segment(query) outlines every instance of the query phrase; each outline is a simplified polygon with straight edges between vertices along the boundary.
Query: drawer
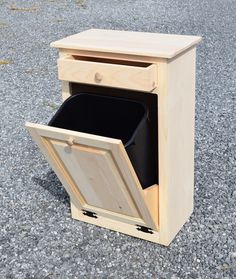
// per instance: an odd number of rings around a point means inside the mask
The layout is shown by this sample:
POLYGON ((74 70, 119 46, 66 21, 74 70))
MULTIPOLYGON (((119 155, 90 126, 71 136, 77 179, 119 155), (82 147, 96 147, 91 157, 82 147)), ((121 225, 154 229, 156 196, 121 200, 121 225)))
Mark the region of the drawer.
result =
POLYGON ((156 88, 157 84, 157 64, 152 64, 146 63, 105 59, 86 57, 81 57, 69 55, 58 59, 58 67, 59 79, 64 81, 68 81, 80 83, 84 83, 97 85, 106 86, 136 90, 147 91, 151 91, 156 88))

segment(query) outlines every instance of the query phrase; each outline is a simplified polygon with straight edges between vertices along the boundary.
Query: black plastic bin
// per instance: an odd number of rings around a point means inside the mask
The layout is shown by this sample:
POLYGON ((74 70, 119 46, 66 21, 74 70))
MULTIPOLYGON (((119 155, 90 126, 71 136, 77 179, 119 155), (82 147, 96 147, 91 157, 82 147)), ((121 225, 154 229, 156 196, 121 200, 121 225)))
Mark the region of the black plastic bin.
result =
POLYGON ((102 96, 86 93, 80 93, 69 98, 63 103, 48 125, 55 127, 82 132, 102 136, 119 139, 121 139, 138 177, 143 189, 144 189, 156 183, 155 156, 153 141, 151 138, 151 134, 148 116, 148 109, 143 103, 136 101, 121 98, 102 96))

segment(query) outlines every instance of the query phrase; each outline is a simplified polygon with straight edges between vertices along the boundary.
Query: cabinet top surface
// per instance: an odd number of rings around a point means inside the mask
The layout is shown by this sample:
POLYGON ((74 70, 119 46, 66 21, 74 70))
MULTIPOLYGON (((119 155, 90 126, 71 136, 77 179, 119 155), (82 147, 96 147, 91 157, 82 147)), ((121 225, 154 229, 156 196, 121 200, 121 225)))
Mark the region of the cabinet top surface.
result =
POLYGON ((91 51, 115 53, 133 55, 167 58, 172 58, 177 55, 200 42, 202 37, 196 36, 178 35, 154 33, 137 32, 99 29, 91 29, 86 31, 73 35, 51 43, 51 47, 55 47, 61 49, 71 49, 91 51))

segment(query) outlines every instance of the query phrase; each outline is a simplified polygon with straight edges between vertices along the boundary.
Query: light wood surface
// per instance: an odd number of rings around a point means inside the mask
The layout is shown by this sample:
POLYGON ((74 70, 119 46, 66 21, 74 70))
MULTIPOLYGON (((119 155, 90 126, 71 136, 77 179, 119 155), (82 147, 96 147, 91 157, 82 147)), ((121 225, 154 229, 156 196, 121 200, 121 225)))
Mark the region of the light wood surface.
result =
POLYGON ((62 96, 62 100, 65 101, 69 96, 70 98, 71 94, 70 86, 69 82, 65 81, 61 81, 62 96))
POLYGON ((114 217, 113 219, 104 217, 104 216, 96 218, 92 218, 84 215, 81 210, 79 210, 71 201, 71 210, 72 218, 91 224, 95 225, 112 230, 126 234, 135 237, 149 241, 156 243, 160 243, 159 240, 159 234, 158 232, 153 230, 152 233, 147 233, 137 230, 137 226, 134 225, 136 224, 126 224, 117 220, 114 217))
POLYGON ((47 136, 43 136, 38 128, 39 127, 43 127, 41 128, 45 127, 42 125, 26 122, 26 124, 25 125, 30 134, 33 139, 37 144, 43 154, 51 166, 58 177, 65 188, 71 200, 78 209, 82 209, 85 203, 85 201, 72 178, 67 171, 62 161, 56 153, 51 144, 49 139, 50 139, 49 135, 47 133, 47 136))
POLYGON ((124 53, 124 54, 150 56, 155 57, 172 58, 177 55, 200 42, 201 38, 202 37, 196 36, 176 35, 140 32, 136 32, 112 30, 92 29, 70 36, 52 43, 51 46, 61 49, 63 48, 101 52, 124 53))
MULTIPOLYGON (((69 97, 71 96, 70 83, 69 81, 63 81, 62 79, 61 83, 62 95, 62 100, 64 101, 69 97)), ((59 54, 59 58, 63 58, 68 56, 68 53, 66 53, 60 52, 59 54)))
POLYGON ((158 185, 154 185, 149 187, 144 190, 143 189, 144 197, 144 198, 149 209, 149 212, 151 212, 153 219, 155 222, 157 228, 159 228, 159 187, 158 185))
POLYGON ((79 209, 91 209, 100 216, 104 216, 104 211, 107 217, 113 219, 114 215, 125 223, 138 224, 157 230, 157 220, 154 220, 155 216, 154 213, 150 213, 140 184, 131 164, 122 142, 119 140, 66 130, 48 126, 30 123, 26 123, 26 126, 53 168, 67 190, 73 202, 78 199, 79 209), (69 177, 66 181, 65 177, 69 177))
POLYGON ((127 64, 118 64, 122 61, 111 60, 113 61, 108 63, 103 60, 90 61, 77 60, 72 57, 74 56, 66 56, 68 57, 58 58, 58 71, 59 79, 65 81, 77 82, 105 86, 130 89, 136 90, 149 91, 153 90, 156 86, 157 72, 156 65, 152 64, 148 64, 140 63, 136 66, 131 63, 131 65, 127 64))
POLYGON ((155 92, 158 93, 159 145, 159 214, 160 242, 167 245, 171 242, 177 233, 190 216, 193 210, 194 166, 194 125, 195 91, 195 49, 191 49, 186 53, 173 60, 158 64, 158 86, 155 92))
POLYGON ((150 56, 136 55, 119 53, 105 52, 100 52, 83 50, 73 49, 65 49, 61 48, 60 50, 59 48, 59 57, 63 57, 63 55, 70 55, 83 57, 87 57, 91 58, 92 57, 102 59, 116 59, 122 61, 134 62, 149 63, 151 64, 156 63, 162 60, 164 60, 167 58, 154 57, 150 56))
POLYGON ((78 186, 82 195, 86 201, 87 204, 114 212, 124 214, 135 217, 139 217, 139 214, 136 208, 133 204, 132 200, 115 165, 111 152, 107 150, 75 144, 68 148, 67 143, 59 141, 51 140, 52 144, 60 158, 62 158, 66 168, 71 174, 75 182, 78 186), (69 152, 65 152, 67 148, 69 152))

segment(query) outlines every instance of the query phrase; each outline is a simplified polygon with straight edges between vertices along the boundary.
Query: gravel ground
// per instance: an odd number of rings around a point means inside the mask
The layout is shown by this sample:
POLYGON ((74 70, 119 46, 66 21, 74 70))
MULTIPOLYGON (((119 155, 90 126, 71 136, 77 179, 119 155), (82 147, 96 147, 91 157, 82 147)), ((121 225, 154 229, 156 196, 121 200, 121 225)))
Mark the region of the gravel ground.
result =
POLYGON ((89 0, 85 1, 65 0, 18 1, 0 0, 0 60, 7 63, 0 65, 0 107, 1 127, 0 212, 0 278, 176 278, 236 278, 235 217, 235 116, 233 112, 235 93, 235 62, 236 20, 235 16, 236 2, 232 0, 197 0, 181 1, 173 0, 157 1, 151 0, 101 1, 89 0), (196 139, 195 174, 195 212, 168 248, 80 222, 71 219, 68 196, 55 175, 24 128, 25 121, 47 123, 60 103, 60 83, 57 79, 56 59, 58 51, 49 48, 49 43, 53 41, 90 28, 103 28, 183 34, 202 35, 203 41, 197 51, 196 139))

